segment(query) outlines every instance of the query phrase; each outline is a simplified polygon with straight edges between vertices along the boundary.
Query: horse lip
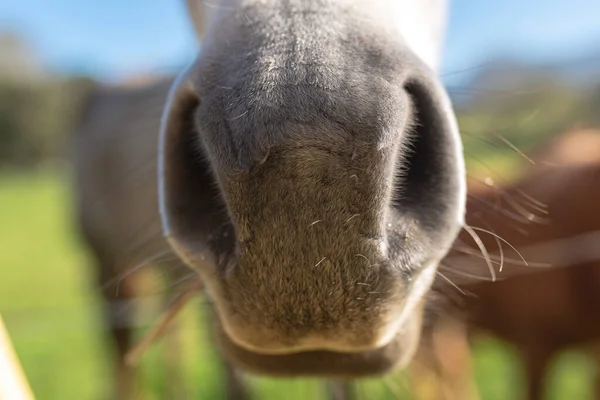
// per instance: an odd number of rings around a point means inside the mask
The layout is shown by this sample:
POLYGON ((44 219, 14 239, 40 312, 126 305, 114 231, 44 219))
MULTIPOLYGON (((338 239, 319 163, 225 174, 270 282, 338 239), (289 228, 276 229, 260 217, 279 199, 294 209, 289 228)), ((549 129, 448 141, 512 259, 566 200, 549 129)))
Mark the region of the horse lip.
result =
POLYGON ((371 377, 385 374, 405 363, 407 358, 404 350, 402 334, 398 334, 391 342, 379 348, 359 352, 345 353, 321 350, 303 351, 285 354, 266 354, 253 352, 238 345, 232 341, 217 321, 216 332, 217 340, 223 353, 228 359, 239 367, 250 372, 272 376, 287 377, 334 377, 352 378, 371 377))
POLYGON ((302 351, 288 354, 263 354, 251 351, 236 344, 226 333, 215 310, 211 308, 212 314, 214 337, 223 356, 238 367, 247 372, 276 377, 309 377, 350 379, 381 376, 402 368, 406 367, 412 358, 417 348, 421 330, 422 315, 412 315, 406 319, 404 323, 388 343, 378 348, 350 353, 321 350, 302 351))

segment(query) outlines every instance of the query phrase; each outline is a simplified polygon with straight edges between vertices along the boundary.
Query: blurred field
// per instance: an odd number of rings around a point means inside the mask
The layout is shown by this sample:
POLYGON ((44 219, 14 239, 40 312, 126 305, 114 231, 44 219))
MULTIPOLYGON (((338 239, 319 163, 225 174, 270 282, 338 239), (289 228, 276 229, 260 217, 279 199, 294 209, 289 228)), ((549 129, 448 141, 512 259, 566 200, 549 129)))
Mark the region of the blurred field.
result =
MULTIPOLYGON (((98 300, 89 275, 89 260, 71 226, 68 176, 57 172, 0 175, 0 309, 33 390, 39 400, 90 399, 105 399, 108 393, 110 352, 104 341, 98 300)), ((220 369, 207 342, 206 332, 201 328, 201 303, 197 302, 188 306, 181 319, 183 334, 179 345, 185 348, 181 361, 185 386, 191 399, 221 398, 220 369)), ((512 350, 497 342, 487 339, 477 342, 475 366, 478 387, 484 400, 520 399, 521 394, 521 372, 512 350)), ((554 368, 550 385, 551 399, 591 399, 591 362, 580 353, 569 353, 560 358, 554 368)), ((321 396, 321 383, 309 381, 281 381, 266 379, 253 379, 255 396, 261 399, 315 399, 321 396)), ((145 399, 171 398, 164 380, 161 344, 152 348, 143 360, 142 373, 145 399)), ((401 376, 379 381, 362 382, 359 389, 365 399, 410 398, 405 395, 406 381, 401 376)))

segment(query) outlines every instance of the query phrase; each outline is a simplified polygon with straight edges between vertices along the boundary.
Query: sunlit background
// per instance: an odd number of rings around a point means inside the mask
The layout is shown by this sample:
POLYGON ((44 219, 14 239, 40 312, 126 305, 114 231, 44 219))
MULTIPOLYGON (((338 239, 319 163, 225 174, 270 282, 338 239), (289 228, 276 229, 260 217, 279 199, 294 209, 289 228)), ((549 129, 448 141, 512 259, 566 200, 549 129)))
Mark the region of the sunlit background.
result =
MULTIPOLYGON (((102 328, 97 295, 92 284, 90 259, 74 232, 70 205, 69 168, 65 162, 73 123, 77 118, 81 102, 94 85, 139 81, 149 76, 174 74, 195 56, 198 46, 181 0, 4 0, 0 2, 0 311, 27 377, 38 399, 101 399, 108 394, 110 352, 102 328)), ((565 131, 587 127, 600 129, 600 2, 596 0, 455 0, 451 5, 442 75, 455 104, 465 143, 467 162, 472 176, 486 177, 490 171, 508 181, 517 177, 528 160, 513 149, 528 154, 565 131)), ((162 353, 161 343, 148 352, 142 366, 143 391, 146 399, 170 398, 168 375, 178 370, 190 398, 214 399, 221 394, 220 367, 211 359, 213 353, 195 311, 199 304, 191 304, 181 319, 182 334, 178 346, 185 349, 177 363, 162 353)), ((512 347, 484 335, 474 342, 476 379, 482 400, 518 399, 522 394, 522 369, 512 347)), ((590 399, 592 395, 594 365, 586 353, 574 349, 553 362, 547 391, 552 399, 590 399)), ((257 398, 316 398, 318 391, 316 382, 260 379, 256 383, 257 398)), ((365 382, 366 399, 409 397, 404 379, 398 376, 395 385, 365 382)), ((148 295, 148 315, 158 307, 148 295)), ((140 329, 146 328, 152 317, 140 320, 140 329)))

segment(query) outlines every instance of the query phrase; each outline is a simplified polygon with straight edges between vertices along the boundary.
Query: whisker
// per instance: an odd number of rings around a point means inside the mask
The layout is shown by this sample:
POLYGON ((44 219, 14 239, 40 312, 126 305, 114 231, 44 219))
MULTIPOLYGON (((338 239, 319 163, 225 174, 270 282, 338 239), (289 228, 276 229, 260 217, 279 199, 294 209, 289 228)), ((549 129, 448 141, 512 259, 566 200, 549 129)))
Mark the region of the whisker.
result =
MULTIPOLYGON (((168 250, 149 257, 130 268, 127 269, 127 270, 106 282, 101 286, 101 290, 104 290, 115 284, 120 282, 135 272, 148 265, 158 260, 167 255, 173 256, 170 250, 168 250)), ((118 285, 117 287, 117 296, 118 294, 118 285)))
POLYGON ((526 160, 531 163, 535 165, 535 162, 523 152, 519 149, 507 139, 503 136, 498 134, 493 134, 497 137, 504 143, 520 155, 526 160))
POLYGON ((548 214, 547 206, 537 201, 532 197, 528 195, 521 189, 516 189, 517 194, 524 198, 522 199, 517 196, 498 186, 494 185, 492 178, 486 178, 484 182, 486 185, 493 188, 496 194, 500 196, 500 198, 509 198, 513 200, 518 203, 520 203, 524 206, 528 206, 533 208, 538 211, 544 214, 548 214))
POLYGON ((446 276, 440 271, 439 270, 435 272, 457 290, 462 294, 465 295, 467 294, 457 285, 453 282, 446 276))
POLYGON ((497 238, 508 245, 510 247, 514 250, 521 259, 526 266, 529 266, 528 262, 527 262, 519 251, 512 245, 509 242, 493 232, 481 228, 475 227, 470 227, 474 230, 489 234, 497 238))
MULTIPOLYGON (((545 263, 527 262, 527 264, 520 260, 515 259, 507 257, 505 257, 504 260, 506 264, 518 265, 522 266, 535 267, 541 267, 543 268, 551 266, 551 264, 545 263)), ((453 247, 453 250, 480 258, 484 257, 470 248, 453 247)), ((491 254, 490 257, 495 264, 499 264, 499 260, 495 255, 491 254)))
MULTIPOLYGON (((259 160, 257 164, 259 165, 263 165, 267 160, 270 155, 271 147, 269 146, 266 153, 263 158, 259 160)), ((244 115, 248 112, 247 111, 243 114, 242 115, 244 115)), ((240 115, 240 116, 236 118, 238 118, 242 116, 240 115)))
POLYGON ((487 163, 483 161, 479 157, 469 154, 471 153, 465 152, 465 155, 469 156, 472 160, 476 162, 485 168, 491 175, 495 177, 494 179, 501 182, 502 184, 506 183, 504 178, 502 178, 495 172, 493 168, 490 167, 487 163))
POLYGON ((491 146, 493 146, 497 148, 506 149, 504 148, 506 147, 501 144, 488 139, 481 136, 480 135, 469 132, 469 131, 462 130, 460 131, 461 135, 468 136, 478 140, 491 146))
POLYGON ((175 280, 167 285, 167 288, 172 288, 196 276, 197 276, 197 272, 192 272, 190 273, 185 275, 180 278, 175 280))
POLYGON ((188 289, 175 299, 172 304, 155 325, 144 337, 139 343, 126 354, 125 361, 129 366, 136 364, 138 360, 150 345, 163 335, 167 328, 178 314, 179 312, 188 302, 203 286, 202 282, 198 279, 189 286, 188 289))
POLYGON ((359 214, 355 214, 353 215, 345 221, 345 225, 346 224, 352 220, 353 219, 361 215, 359 214))
MULTIPOLYGON (((492 187, 494 188, 496 193, 503 199, 507 201, 513 208, 516 212, 520 213, 525 220, 538 223, 547 223, 547 220, 534 214, 527 210, 519 203, 520 201, 517 197, 509 193, 505 190, 487 181, 487 179, 483 181, 468 174, 468 178, 492 187)), ((497 176, 489 166, 478 158, 473 159, 482 165, 493 175, 497 176)), ((500 212, 511 212, 500 208, 496 204, 490 205, 500 212)), ((511 213, 510 217, 520 222, 529 223, 524 221, 519 218, 515 218, 515 214, 511 213)), ((528 200, 533 200, 534 203, 539 204, 530 196, 523 196, 528 200)), ((537 207, 533 207, 538 211, 547 214, 547 210, 541 210, 537 207)), ((483 202, 485 201, 469 195, 470 198, 483 202)), ((530 206, 532 204, 525 204, 530 206)), ((498 179, 501 181, 504 179, 498 179)))
POLYGON ((454 267, 444 264, 440 264, 439 268, 447 269, 449 273, 450 272, 468 278, 485 281, 490 281, 492 280, 488 277, 480 276, 468 273, 460 270, 454 267))
POLYGON ((231 118, 230 121, 234 121, 246 115, 247 113, 248 115, 248 110, 245 111, 240 114, 236 116, 231 118))
POLYGON ((513 229, 523 236, 528 237, 530 236, 530 232, 527 230, 518 226, 515 224, 508 221, 506 221, 506 226, 511 227, 509 228, 513 229))
POLYGON ((368 263, 370 268, 371 266, 372 268, 372 265, 369 259, 365 256, 361 254, 355 254, 355 257, 359 257, 364 258, 368 263))
MULTIPOLYGON (((494 237, 498 247, 500 258, 499 272, 502 272, 504 264, 504 253, 502 245, 502 243, 498 237, 494 237)), ((492 229, 487 222, 480 217, 477 218, 488 228, 491 233, 492 229)))
POLYGON ((485 246, 479 236, 473 228, 465 224, 463 228, 473 239, 478 246, 482 253, 490 271, 491 277, 492 277, 492 281, 496 281, 496 274, 490 259, 489 255, 485 246))
POLYGON ((442 77, 446 77, 460 74, 480 69, 489 65, 493 62, 487 61, 485 62, 472 67, 467 68, 454 71, 447 72, 441 74, 442 77))
POLYGON ((519 194, 526 198, 527 200, 536 205, 544 209, 547 209, 547 204, 543 203, 540 201, 534 198, 523 191, 519 189, 517 190, 519 193, 519 194))
POLYGON ((521 195, 525 194, 521 191, 517 191, 519 195, 520 195, 524 198, 523 199, 519 199, 516 195, 514 198, 526 206, 533 208, 536 211, 545 215, 549 215, 549 212, 546 207, 540 206, 530 201, 530 198, 528 198, 524 196, 521 195))
POLYGON ((489 176, 483 180, 477 178, 469 175, 467 175, 468 178, 474 180, 494 189, 496 194, 512 197, 515 201, 522 202, 526 206, 533 207, 535 210, 548 215, 547 205, 535 199, 531 196, 526 193, 521 189, 517 188, 513 189, 523 198, 523 200, 498 186, 495 185, 493 180, 489 176))
MULTIPOLYGON (((548 210, 547 207, 540 206, 535 203, 531 202, 532 198, 528 198, 524 196, 524 192, 520 191, 516 191, 519 196, 512 196, 513 200, 523 205, 523 207, 529 207, 536 211, 546 216, 550 215, 548 210)), ((534 217, 538 220, 532 221, 542 224, 548 223, 549 221, 548 219, 540 216, 536 216, 534 217)))
POLYGON ((470 199, 479 203, 485 205, 491 209, 501 214, 518 222, 525 224, 530 224, 532 221, 528 219, 521 215, 515 213, 489 201, 474 196, 468 195, 469 199, 470 199))
POLYGON ((534 214, 527 210, 512 198, 504 193, 500 192, 499 193, 516 211, 521 213, 523 217, 530 221, 540 223, 540 224, 544 223, 548 223, 548 220, 538 216, 534 214))

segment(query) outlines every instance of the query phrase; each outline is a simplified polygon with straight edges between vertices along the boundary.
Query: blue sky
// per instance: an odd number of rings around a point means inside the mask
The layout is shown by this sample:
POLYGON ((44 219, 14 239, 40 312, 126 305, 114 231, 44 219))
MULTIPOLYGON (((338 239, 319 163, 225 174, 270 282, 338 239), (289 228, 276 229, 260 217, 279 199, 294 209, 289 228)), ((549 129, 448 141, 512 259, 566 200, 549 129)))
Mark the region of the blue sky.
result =
MULTIPOLYGON (((110 79, 139 71, 163 71, 173 69, 190 59, 194 53, 196 45, 189 23, 184 13, 183 0, 1 0, 0 5, 0 29, 13 31, 23 36, 40 54, 43 61, 53 68, 63 71, 87 71, 101 78, 110 79)), ((600 0, 454 0, 451 4, 448 37, 443 72, 451 73, 475 67, 496 55, 512 56, 535 62, 558 61, 592 52, 600 52, 600 0)))

